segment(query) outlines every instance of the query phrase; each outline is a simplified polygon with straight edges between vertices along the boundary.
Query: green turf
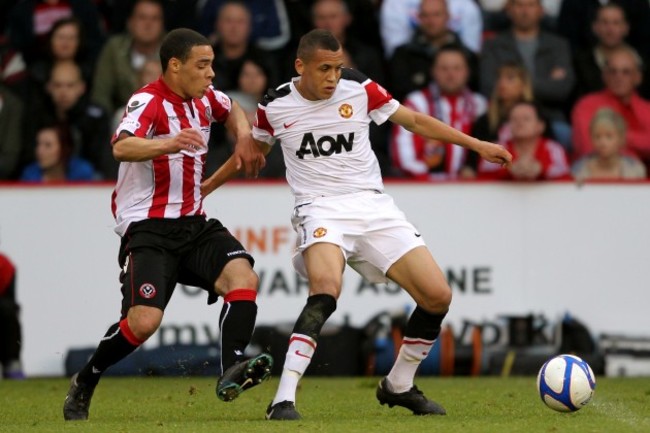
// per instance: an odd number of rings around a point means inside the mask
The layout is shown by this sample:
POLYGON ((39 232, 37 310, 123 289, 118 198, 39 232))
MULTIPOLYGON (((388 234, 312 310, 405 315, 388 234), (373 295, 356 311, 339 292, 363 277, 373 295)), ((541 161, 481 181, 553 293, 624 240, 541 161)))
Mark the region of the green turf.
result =
POLYGON ((62 418, 62 403, 69 384, 66 379, 31 379, 24 381, 0 381, 0 432, 155 432, 287 433, 294 431, 302 433, 324 432, 351 433, 383 432, 496 433, 512 432, 587 433, 650 432, 650 378, 628 379, 598 378, 595 398, 589 405, 576 413, 564 414, 547 409, 537 396, 534 377, 499 378, 420 378, 416 381, 425 394, 446 406, 448 416, 415 417, 405 409, 380 406, 374 396, 377 378, 305 378, 298 394, 298 408, 304 419, 297 422, 271 422, 263 419, 265 408, 275 392, 277 378, 248 391, 235 401, 227 403, 216 400, 213 379, 193 378, 105 378, 95 392, 89 421, 65 423, 62 418))

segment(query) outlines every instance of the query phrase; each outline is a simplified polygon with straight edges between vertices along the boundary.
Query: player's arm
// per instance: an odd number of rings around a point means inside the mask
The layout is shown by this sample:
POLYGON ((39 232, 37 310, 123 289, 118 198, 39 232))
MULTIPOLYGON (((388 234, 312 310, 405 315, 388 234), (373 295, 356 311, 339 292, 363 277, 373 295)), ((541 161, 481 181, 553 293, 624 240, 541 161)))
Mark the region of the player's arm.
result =
POLYGON ((232 106, 225 124, 226 127, 236 139, 235 149, 233 154, 235 166, 239 169, 243 168, 247 177, 257 177, 260 171, 265 165, 265 155, 252 138, 250 125, 244 111, 236 101, 232 101, 232 106))
POLYGON ((182 150, 194 152, 201 148, 206 147, 201 133, 194 129, 189 128, 181 130, 175 137, 161 139, 151 139, 138 137, 124 131, 120 133, 113 145, 113 156, 117 161, 136 162, 151 160, 161 155, 180 152, 182 150))
MULTIPOLYGON (((204 197, 240 173, 243 167, 239 164, 235 155, 234 154, 224 163, 207 179, 202 182, 201 187, 201 192, 204 197)), ((263 155, 267 155, 270 151, 271 147, 270 145, 261 141, 250 138, 253 143, 263 155)))
POLYGON ((400 105, 396 112, 391 115, 389 120, 402 126, 411 132, 429 139, 438 140, 444 142, 454 143, 466 148, 476 151, 479 155, 488 161, 505 165, 509 165, 512 161, 512 155, 502 146, 492 143, 479 140, 464 133, 446 124, 435 118, 400 105))
MULTIPOLYGON (((242 171, 242 166, 238 164, 236 156, 234 154, 224 163, 207 179, 202 182, 201 187, 201 193, 203 197, 207 196, 213 191, 234 177, 242 171)), ((261 141, 255 140, 251 138, 253 145, 257 146, 259 152, 266 156, 270 152, 271 146, 268 144, 261 141)))

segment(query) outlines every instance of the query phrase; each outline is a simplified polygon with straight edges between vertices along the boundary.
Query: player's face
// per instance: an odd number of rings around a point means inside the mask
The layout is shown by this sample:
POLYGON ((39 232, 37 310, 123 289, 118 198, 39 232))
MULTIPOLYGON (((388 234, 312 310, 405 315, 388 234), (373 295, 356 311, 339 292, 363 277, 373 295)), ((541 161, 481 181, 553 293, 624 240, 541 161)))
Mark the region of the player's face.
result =
POLYGON ((316 49, 311 58, 307 62, 300 59, 296 59, 296 70, 301 77, 297 85, 298 90, 303 97, 309 100, 318 100, 329 99, 333 94, 340 78, 343 65, 343 51, 341 47, 338 51, 333 51, 322 49, 316 49))
POLYGON ((606 158, 614 156, 618 154, 624 143, 624 135, 615 126, 608 122, 602 122, 597 124, 596 124, 592 131, 591 135, 595 150, 601 157, 606 158))
POLYGON ((184 63, 180 63, 178 75, 179 78, 180 90, 185 98, 201 98, 211 84, 215 75, 211 65, 214 58, 212 47, 208 45, 201 45, 192 47, 190 54, 184 63))

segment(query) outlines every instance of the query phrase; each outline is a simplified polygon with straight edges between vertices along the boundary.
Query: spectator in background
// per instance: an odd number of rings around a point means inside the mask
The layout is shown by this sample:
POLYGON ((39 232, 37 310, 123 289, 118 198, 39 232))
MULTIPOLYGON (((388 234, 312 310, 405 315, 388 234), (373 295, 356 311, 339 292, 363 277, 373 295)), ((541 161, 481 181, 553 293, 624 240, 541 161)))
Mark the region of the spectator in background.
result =
POLYGON ((470 49, 464 46, 458 35, 449 28, 449 14, 446 0, 422 0, 419 7, 418 14, 419 24, 411 41, 397 47, 389 63, 390 79, 389 89, 396 100, 402 101, 408 93, 426 86, 430 78, 431 63, 437 51, 442 47, 449 44, 454 44, 462 47, 469 62, 470 70, 469 87, 478 91, 478 58, 470 49))
MULTIPOLYGON (((384 47, 384 53, 387 58, 391 57, 396 48, 410 40, 418 25, 418 10, 421 0, 382 0, 380 14, 380 32, 384 47)), ((481 50, 483 25, 482 12, 475 0, 446 0, 450 16, 449 24, 450 29, 457 33, 464 44, 472 50, 477 53, 481 50)))
POLYGON ((573 165, 572 169, 573 177, 578 181, 612 179, 616 180, 645 179, 647 173, 644 165, 636 156, 623 153, 626 146, 626 124, 621 115, 609 108, 602 108, 597 111, 590 123, 590 136, 594 151, 577 160, 573 165))
POLYGON ((565 40, 541 28, 541 19, 545 15, 540 0, 508 0, 507 11, 512 23, 511 29, 501 33, 492 39, 485 41, 481 55, 480 69, 481 73, 481 92, 485 95, 491 95, 499 66, 506 62, 518 62, 524 65, 531 76, 535 99, 543 107, 553 122, 553 134, 567 150, 571 150, 571 129, 567 122, 566 101, 572 91, 575 80, 569 46, 565 40))
POLYGON ((629 24, 629 32, 625 40, 639 52, 644 60, 648 60, 650 33, 650 3, 646 0, 563 0, 557 20, 557 31, 567 40, 574 51, 591 47, 597 43, 596 36, 592 30, 592 24, 599 8, 604 4, 617 4, 622 7, 629 24))
POLYGON ((10 15, 7 32, 12 45, 23 54, 28 65, 40 58, 46 57, 48 48, 47 39, 49 33, 55 23, 62 18, 68 18, 73 16, 80 20, 85 33, 85 43, 90 53, 97 53, 104 43, 105 35, 103 26, 97 9, 94 2, 86 0, 24 0, 17 3, 10 15))
MULTIPOLYGON (((587 47, 578 48, 574 57, 576 76, 576 83, 575 96, 578 98, 588 93, 602 90, 605 86, 603 79, 603 72, 608 54, 620 47, 627 45, 625 40, 629 32, 629 26, 624 10, 620 4, 614 3, 608 3, 598 8, 592 26, 592 31, 596 38, 595 44, 587 47)), ((650 80, 644 79, 638 91, 644 96, 650 95, 650 80)), ((641 72, 647 78, 647 69, 641 72)))
MULTIPOLYGON (((200 15, 200 8, 202 8, 206 0, 159 0, 163 8, 164 20, 164 28, 168 29, 172 29, 180 27, 194 28, 198 28, 198 22, 200 15)), ((138 0, 91 0, 96 4, 105 23, 109 34, 114 35, 128 31, 128 22, 130 14, 138 0)))
MULTIPOLYGON (((312 18, 315 29, 329 30, 342 45, 344 60, 344 66, 362 71, 370 78, 378 82, 385 82, 385 73, 383 59, 380 51, 371 46, 365 44, 349 34, 353 18, 345 1, 341 0, 315 0, 312 7, 312 18)), ((388 125, 377 125, 371 122, 370 129, 370 139, 374 150, 377 155, 383 173, 387 173, 391 170, 388 154, 388 136, 389 132, 388 125)), ((292 66, 292 70, 295 76, 295 70, 292 66)))
MULTIPOLYGON (((469 135, 472 133, 472 125, 486 110, 486 101, 483 96, 470 90, 467 85, 469 74, 468 63, 463 49, 452 44, 438 50, 431 67, 431 79, 427 88, 409 94, 403 104, 412 110, 429 115, 469 135)), ((435 180, 439 179, 472 178, 477 174, 466 165, 468 151, 463 147, 457 145, 424 138, 398 125, 395 125, 391 148, 394 165, 408 176, 420 179, 435 180)))
POLYGON ((37 88, 42 89, 46 84, 51 74, 51 69, 56 62, 63 61, 73 61, 77 63, 81 70, 84 81, 90 85, 92 78, 94 66, 94 57, 91 57, 85 48, 85 39, 81 22, 75 17, 67 17, 59 20, 53 25, 46 40, 47 48, 46 56, 38 59, 33 62, 30 67, 30 78, 37 88))
MULTIPOLYGON (((228 96, 238 103, 246 115, 250 123, 253 124, 259 103, 263 101, 264 96, 268 89, 268 80, 269 72, 264 65, 251 58, 246 60, 243 65, 238 80, 238 90, 226 92, 228 96)), ((215 123, 211 131, 210 144, 211 148, 206 160, 206 173, 214 172, 229 159, 233 152, 236 140, 229 131, 215 123)), ((284 178, 286 171, 283 157, 281 152, 271 152, 266 157, 266 164, 259 174, 259 178, 284 178)))
POLYGON ((588 94, 578 100, 573 109, 572 116, 574 152, 574 158, 581 157, 593 151, 593 144, 590 138, 589 125, 596 112, 601 108, 608 107, 620 114, 624 118, 627 125, 627 145, 626 150, 635 153, 644 163, 646 167, 650 166, 650 125, 648 121, 650 117, 650 102, 639 96, 636 89, 642 82, 642 70, 643 66, 641 58, 633 48, 624 46, 616 49, 608 55, 603 73, 604 90, 588 94))
POLYGON ((87 86, 83 79, 79 65, 71 61, 63 61, 55 64, 46 88, 49 97, 41 111, 35 114, 34 127, 38 128, 47 125, 57 123, 63 124, 70 131, 72 143, 72 152, 74 156, 78 156, 91 162, 96 169, 107 179, 115 179, 118 164, 112 156, 110 143, 110 115, 100 106, 91 102, 86 91, 87 86))
POLYGON ((215 56, 212 66, 215 74, 213 85, 223 91, 236 90, 238 85, 238 79, 243 63, 250 58, 254 58, 258 62, 263 63, 269 72, 269 86, 274 87, 279 80, 276 63, 271 53, 255 46, 250 39, 252 30, 251 13, 243 2, 234 0, 228 0, 223 3, 219 10, 215 24, 215 33, 214 37, 216 41, 213 47, 215 56))
MULTIPOLYGON (((477 0, 483 13, 484 33, 484 37, 491 37, 492 33, 507 30, 510 25, 510 20, 505 10, 508 0, 477 0)), ((542 4, 545 14, 542 20, 542 27, 547 30, 551 31, 555 31, 557 18, 563 0, 542 0, 542 4)))
POLYGON ((566 179, 570 178, 569 164, 567 154, 560 144, 548 138, 546 131, 546 122, 543 117, 541 109, 535 103, 522 101, 515 104, 510 111, 508 118, 512 137, 502 145, 513 154, 513 161, 511 167, 506 167, 483 160, 479 161, 478 168, 478 177, 486 179, 530 181, 543 180, 566 179))
POLYGON ((0 253, 0 362, 2 366, 2 375, 4 379, 10 379, 19 380, 25 378, 20 355, 22 343, 22 332, 20 318, 20 307, 16 300, 16 268, 6 255, 0 253))
POLYGON ((250 12, 252 22, 249 39, 255 45, 262 49, 271 51, 283 49, 289 41, 292 31, 286 9, 285 1, 281 0, 205 0, 200 12, 199 24, 201 32, 215 43, 218 35, 214 33, 214 25, 222 7, 228 3, 239 3, 250 12))
POLYGON ((22 55, 11 46, 7 37, 0 33, 0 84, 5 86, 19 96, 24 97, 27 93, 27 68, 22 55))
POLYGON ((92 181, 97 179, 93 167, 89 162, 78 157, 73 154, 73 145, 70 131, 63 125, 42 127, 36 134, 36 149, 35 153, 36 161, 25 168, 19 180, 29 182, 44 182, 42 183, 73 181, 92 181))
POLYGON ((487 112, 478 118, 472 129, 473 135, 482 140, 502 143, 510 139, 511 135, 507 120, 510 109, 517 103, 523 101, 529 102, 534 100, 532 85, 530 77, 524 66, 515 62, 506 62, 499 67, 496 82, 489 100, 487 112))
POLYGON ((0 84, 0 180, 6 180, 15 178, 23 145, 23 111, 24 105, 21 99, 6 88, 0 84))
MULTIPOLYGON (((157 80, 162 74, 162 68, 158 59, 147 59, 143 66, 138 72, 138 88, 144 87, 144 86, 157 80)), ((126 113, 127 107, 124 105, 116 110, 113 116, 110 130, 114 131, 121 122, 126 113)))
POLYGON ((385 82, 384 68, 381 53, 373 47, 365 44, 354 37, 348 34, 348 28, 352 25, 353 18, 344 0, 316 0, 312 7, 312 17, 314 28, 328 30, 338 39, 343 48, 345 67, 360 70, 367 74, 369 78, 379 82, 385 82))
POLYGON ((125 105, 132 93, 138 89, 138 72, 142 67, 147 59, 158 59, 160 45, 164 34, 163 8, 159 0, 137 0, 129 16, 127 24, 127 32, 110 37, 100 54, 96 66, 91 95, 93 102, 101 106, 108 113, 112 113, 119 107, 125 105))

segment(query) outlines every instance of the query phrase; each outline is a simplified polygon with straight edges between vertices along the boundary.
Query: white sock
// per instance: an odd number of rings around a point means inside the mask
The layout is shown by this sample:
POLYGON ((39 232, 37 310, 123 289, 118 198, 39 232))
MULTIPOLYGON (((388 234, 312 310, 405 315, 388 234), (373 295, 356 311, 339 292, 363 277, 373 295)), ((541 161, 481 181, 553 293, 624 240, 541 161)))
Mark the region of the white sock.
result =
POLYGON ((316 341, 310 337, 302 334, 292 334, 290 340, 280 381, 276 395, 272 403, 274 405, 283 401, 296 401, 296 391, 299 381, 308 367, 310 363, 317 346, 316 341))
POLYGON ((413 387, 413 380, 421 361, 425 359, 429 353, 435 340, 427 340, 404 337, 396 360, 391 370, 387 376, 387 379, 390 386, 390 391, 396 393, 400 393, 408 391, 413 387))

